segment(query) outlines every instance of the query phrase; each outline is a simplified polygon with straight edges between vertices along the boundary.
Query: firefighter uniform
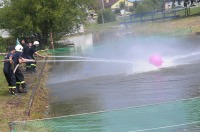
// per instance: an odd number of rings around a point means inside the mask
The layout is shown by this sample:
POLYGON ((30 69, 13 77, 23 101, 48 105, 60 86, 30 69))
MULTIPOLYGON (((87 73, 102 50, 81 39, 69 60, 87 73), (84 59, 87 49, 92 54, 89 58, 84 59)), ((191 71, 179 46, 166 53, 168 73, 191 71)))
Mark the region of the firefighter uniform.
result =
MULTIPOLYGON (((35 60, 34 55, 35 51, 36 53, 36 48, 33 46, 29 46, 26 50, 26 55, 27 59, 35 60)), ((36 62, 28 62, 29 68, 30 66, 30 70, 33 74, 35 72, 36 66, 36 62)))
MULTIPOLYGON (((29 48, 27 44, 26 43, 21 46, 23 46, 23 50, 22 57, 28 59, 27 54, 29 48)), ((26 71, 30 71, 31 67, 30 63, 28 62, 26 62, 26 71)))
MULTIPOLYGON (((13 72, 14 68, 13 64, 10 63, 9 59, 13 57, 14 54, 10 52, 11 53, 9 53, 5 56, 5 60, 9 60, 4 62, 4 66, 3 71, 9 87, 10 94, 12 95, 16 95, 17 92, 16 87, 16 80, 15 76, 13 72)), ((13 47, 9 48, 10 51, 15 50, 15 49, 16 48, 13 47)))
POLYGON ((14 65, 15 69, 16 69, 15 73, 16 81, 16 86, 17 90, 19 93, 23 92, 27 92, 26 90, 26 86, 23 73, 22 72, 19 67, 17 67, 19 64, 19 59, 22 59, 22 53, 23 47, 20 45, 18 45, 15 47, 16 51, 16 52, 13 57, 14 65), (21 91, 20 87, 21 85, 22 89, 21 91))

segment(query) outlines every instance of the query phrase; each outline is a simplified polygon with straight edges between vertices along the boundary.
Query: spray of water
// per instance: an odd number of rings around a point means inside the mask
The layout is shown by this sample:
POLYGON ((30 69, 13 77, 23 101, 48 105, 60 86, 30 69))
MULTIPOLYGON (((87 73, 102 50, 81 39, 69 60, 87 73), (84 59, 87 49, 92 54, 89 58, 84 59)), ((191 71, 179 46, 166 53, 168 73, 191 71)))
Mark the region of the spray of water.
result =
POLYGON ((76 56, 48 56, 48 58, 68 58, 81 59, 99 59, 97 58, 90 57, 76 56))
POLYGON ((134 63, 130 61, 116 60, 112 60, 98 59, 93 60, 95 59, 91 60, 39 60, 36 62, 100 62, 115 63, 123 63, 132 64, 134 63))
MULTIPOLYGON (((137 73, 146 72, 159 69, 187 63, 192 58, 195 60, 200 53, 198 51, 200 48, 197 44, 198 41, 191 44, 191 40, 176 38, 159 37, 151 36, 149 37, 145 36, 135 37, 131 34, 132 36, 122 33, 122 37, 119 37, 119 31, 117 34, 116 32, 112 33, 104 33, 100 38, 101 42, 93 45, 92 47, 83 48, 77 52, 74 52, 69 55, 65 56, 49 56, 56 58, 55 62, 62 62, 57 65, 53 72, 55 78, 60 81, 83 79, 97 76, 101 76, 121 74, 133 74, 137 73), (149 63, 149 57, 153 54, 160 54, 164 61, 161 67, 156 67, 149 63)), ((46 60, 50 62, 55 60, 46 60)))

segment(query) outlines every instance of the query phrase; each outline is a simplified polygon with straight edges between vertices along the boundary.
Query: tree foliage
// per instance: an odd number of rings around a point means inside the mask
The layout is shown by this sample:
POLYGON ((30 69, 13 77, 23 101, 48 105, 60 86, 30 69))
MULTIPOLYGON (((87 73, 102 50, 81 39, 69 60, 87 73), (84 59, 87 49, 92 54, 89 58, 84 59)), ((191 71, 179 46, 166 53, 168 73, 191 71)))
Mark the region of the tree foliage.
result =
POLYGON ((102 9, 103 5, 101 4, 103 4, 101 0, 92 0, 89 5, 89 9, 91 9, 97 11, 102 9))
MULTIPOLYGON (((103 18, 105 23, 111 22, 116 20, 116 15, 109 9, 107 9, 103 11, 103 18)), ((100 23, 98 24, 103 23, 102 20, 102 12, 98 12, 98 16, 97 23, 100 23)))
POLYGON ((135 9, 136 13, 138 13, 147 12, 157 10, 158 9, 162 9, 163 7, 163 0, 143 0, 137 3, 136 11, 135 9))
POLYGON ((16 40, 16 39, 12 37, 6 38, 2 38, 0 35, 0 52, 6 52, 6 48, 7 48, 14 45, 16 40))
POLYGON ((125 2, 120 2, 119 5, 120 9, 125 9, 126 5, 125 6, 125 2))
POLYGON ((0 10, 0 19, 3 24, 1 24, 4 28, 9 30, 11 34, 15 37, 28 36, 32 35, 37 34, 47 40, 48 36, 51 31, 54 35, 58 34, 61 32, 69 32, 75 27, 81 23, 82 25, 86 19, 86 9, 91 1, 92 0, 10 0, 6 0, 5 6, 4 8, 0 10))

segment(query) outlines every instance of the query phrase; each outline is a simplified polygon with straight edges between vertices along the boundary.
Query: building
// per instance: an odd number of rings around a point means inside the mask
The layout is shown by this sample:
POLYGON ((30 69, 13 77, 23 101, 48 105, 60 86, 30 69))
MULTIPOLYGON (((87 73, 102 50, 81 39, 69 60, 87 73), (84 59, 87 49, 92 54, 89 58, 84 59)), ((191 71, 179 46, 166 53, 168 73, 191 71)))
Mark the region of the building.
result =
POLYGON ((109 8, 113 10, 116 9, 120 8, 120 3, 123 2, 124 2, 126 7, 130 7, 133 6, 133 2, 131 2, 128 0, 104 0, 104 4, 105 8, 109 8))
MULTIPOLYGON (((170 0, 164 0, 164 4, 166 11, 168 9, 172 9, 173 7, 178 8, 184 7, 184 0, 174 0, 176 1, 170 0), (173 2, 174 2, 174 3, 173 4, 173 2)), ((189 1, 190 3, 190 0, 189 1)))

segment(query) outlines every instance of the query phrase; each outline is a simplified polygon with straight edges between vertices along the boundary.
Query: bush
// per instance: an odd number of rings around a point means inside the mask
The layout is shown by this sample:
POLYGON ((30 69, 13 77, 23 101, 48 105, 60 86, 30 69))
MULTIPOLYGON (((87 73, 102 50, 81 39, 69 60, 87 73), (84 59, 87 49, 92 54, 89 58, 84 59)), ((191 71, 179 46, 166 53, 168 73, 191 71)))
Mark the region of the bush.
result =
MULTIPOLYGON (((112 11, 107 9, 108 10, 103 11, 104 24, 105 23, 111 22, 116 20, 116 16, 112 11)), ((103 23, 102 20, 102 12, 100 12, 99 11, 98 16, 97 22, 98 24, 103 23)))
POLYGON ((118 9, 115 9, 114 13, 116 14, 120 14, 120 9, 116 8, 118 9))
POLYGON ((14 46, 16 44, 16 40, 15 39, 11 37, 7 38, 4 38, 0 37, 0 52, 6 52, 6 48, 11 47, 9 46, 14 46))
POLYGON ((137 12, 135 13, 139 13, 153 11, 159 9, 161 9, 163 4, 162 1, 158 0, 144 0, 138 3, 135 11, 137 12))
POLYGON ((129 8, 130 13, 131 12, 135 12, 133 11, 135 10, 133 6, 129 8))

